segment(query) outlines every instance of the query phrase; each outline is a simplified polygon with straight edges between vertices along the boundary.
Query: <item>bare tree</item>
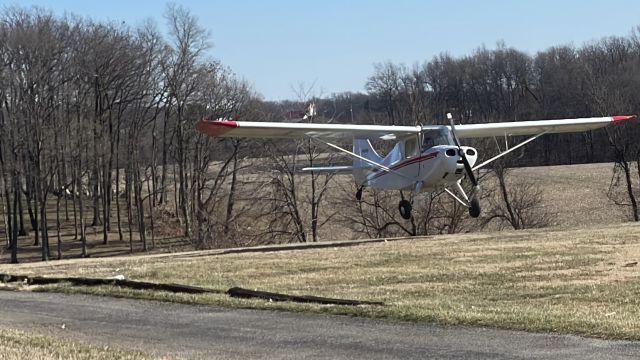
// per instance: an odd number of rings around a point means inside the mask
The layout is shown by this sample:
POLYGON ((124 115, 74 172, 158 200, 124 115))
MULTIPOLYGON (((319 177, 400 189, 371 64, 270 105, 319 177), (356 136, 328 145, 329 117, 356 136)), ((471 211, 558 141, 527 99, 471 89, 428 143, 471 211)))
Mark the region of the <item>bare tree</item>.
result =
MULTIPOLYGON (((524 179, 513 179, 508 176, 510 170, 505 166, 503 161, 497 161, 494 165, 491 170, 495 178, 495 184, 493 188, 486 186, 484 191, 487 193, 485 203, 488 203, 481 220, 481 225, 485 226, 490 223, 497 223, 501 229, 504 225, 510 225, 514 230, 546 227, 552 225, 553 214, 546 210, 543 205, 543 194, 539 185, 532 181, 524 179)), ((487 186, 489 181, 484 181, 487 186)))
POLYGON ((201 81, 203 68, 198 66, 198 62, 210 45, 208 32, 198 24, 196 17, 183 7, 169 4, 165 16, 168 23, 172 40, 172 46, 166 69, 166 80, 169 92, 169 100, 173 106, 175 119, 175 158, 179 174, 178 201, 184 228, 184 235, 188 238, 191 234, 191 221, 189 209, 189 180, 187 176, 187 158, 191 140, 186 130, 188 105, 192 98, 197 95, 198 86, 201 81))
POLYGON ((386 113, 389 125, 402 124, 403 119, 398 115, 400 96, 403 85, 403 78, 406 72, 406 68, 401 65, 395 65, 389 61, 384 63, 379 63, 374 65, 374 74, 368 80, 366 84, 366 89, 370 94, 379 98, 386 113))

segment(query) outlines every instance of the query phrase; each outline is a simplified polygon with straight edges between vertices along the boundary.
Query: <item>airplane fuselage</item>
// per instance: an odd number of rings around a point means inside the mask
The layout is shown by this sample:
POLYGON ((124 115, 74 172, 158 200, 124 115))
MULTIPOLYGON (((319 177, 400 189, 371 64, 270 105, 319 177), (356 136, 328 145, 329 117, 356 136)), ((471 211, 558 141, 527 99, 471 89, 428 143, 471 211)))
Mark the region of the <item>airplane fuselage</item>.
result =
MULTIPOLYGON (((454 145, 437 145, 421 151, 419 155, 399 159, 386 165, 391 171, 375 168, 367 172, 365 186, 388 190, 411 190, 415 188, 416 182, 422 181, 421 191, 431 191, 454 184, 465 176, 464 166, 460 157, 458 147, 454 145)), ((463 146, 462 150, 467 154, 467 159, 472 167, 477 160, 477 152, 474 148, 463 146)), ((391 154, 384 158, 389 158, 391 154)))

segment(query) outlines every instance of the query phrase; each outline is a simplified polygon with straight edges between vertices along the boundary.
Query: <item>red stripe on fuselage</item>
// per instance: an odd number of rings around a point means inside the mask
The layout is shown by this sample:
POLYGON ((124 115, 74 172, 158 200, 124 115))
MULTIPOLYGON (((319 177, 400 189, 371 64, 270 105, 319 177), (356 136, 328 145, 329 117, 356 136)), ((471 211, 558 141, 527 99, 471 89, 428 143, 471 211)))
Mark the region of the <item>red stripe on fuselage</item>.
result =
MULTIPOLYGON (((434 152, 426 155, 411 159, 406 160, 408 161, 401 162, 389 168, 392 170, 397 170, 411 164, 417 163, 431 159, 437 157, 438 152, 434 152)), ((373 173, 382 172, 377 174, 369 180, 373 180, 386 173, 383 169, 375 168, 369 174, 373 173)))

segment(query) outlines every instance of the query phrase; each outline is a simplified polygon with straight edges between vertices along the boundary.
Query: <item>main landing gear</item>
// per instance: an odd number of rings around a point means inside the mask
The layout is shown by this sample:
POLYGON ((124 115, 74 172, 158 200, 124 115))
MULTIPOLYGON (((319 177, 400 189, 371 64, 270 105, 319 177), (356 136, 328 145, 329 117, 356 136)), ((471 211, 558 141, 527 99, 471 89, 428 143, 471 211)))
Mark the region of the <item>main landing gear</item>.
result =
MULTIPOLYGON (((471 199, 469 199, 458 181, 457 188, 464 199, 461 199, 448 189, 447 188, 443 189, 456 200, 466 207, 468 207, 469 215, 474 218, 480 217, 481 209, 477 196, 479 193, 479 187, 474 188, 474 193, 471 199)), ((422 182, 417 182, 415 188, 411 193, 409 200, 405 199, 401 190, 401 199, 398 206, 399 213, 402 218, 407 220, 411 219, 412 213, 412 206, 415 195, 421 191, 422 186, 422 182)), ((355 195, 356 199, 360 202, 364 186, 360 186, 355 195)))
POLYGON ((423 181, 417 181, 414 188, 410 195, 410 199, 408 200, 404 198, 402 191, 400 192, 402 200, 399 203, 399 211, 402 218, 407 220, 411 219, 412 205, 416 194, 419 194, 421 190, 423 185, 423 181))
POLYGON ((480 216, 481 210, 480 206, 479 201, 478 199, 474 197, 470 202, 469 207, 469 215, 474 218, 476 218, 480 216))
POLYGON ((481 210, 480 204, 478 198, 480 191, 480 187, 478 186, 474 187, 472 195, 470 200, 461 185, 459 180, 456 184, 456 188, 463 199, 457 196, 450 189, 444 188, 445 191, 457 201, 464 206, 468 208, 469 214, 471 217, 476 218, 480 216, 481 210))
MULTIPOLYGON (((476 218, 480 216, 481 212, 480 204, 478 198, 480 190, 478 186, 474 188, 471 200, 466 194, 459 182, 456 185, 457 189, 465 200, 461 199, 448 189, 447 188, 443 189, 456 200, 464 206, 468 208, 469 214, 472 218, 476 218)), ((411 219, 411 214, 414 195, 420 192, 423 183, 417 183, 415 190, 411 194, 410 200, 405 199, 401 192, 402 199, 399 203, 398 209, 401 217, 408 220, 411 219)))
POLYGON ((399 211, 402 218, 407 219, 407 220, 411 218, 411 214, 412 208, 411 202, 405 199, 402 199, 399 204, 399 211))
MULTIPOLYGON (((411 202, 403 198, 399 203, 399 211, 402 218, 409 220, 411 217, 412 206, 411 202)), ((474 218, 480 217, 481 209, 480 204, 478 198, 472 198, 468 205, 469 215, 474 218)))

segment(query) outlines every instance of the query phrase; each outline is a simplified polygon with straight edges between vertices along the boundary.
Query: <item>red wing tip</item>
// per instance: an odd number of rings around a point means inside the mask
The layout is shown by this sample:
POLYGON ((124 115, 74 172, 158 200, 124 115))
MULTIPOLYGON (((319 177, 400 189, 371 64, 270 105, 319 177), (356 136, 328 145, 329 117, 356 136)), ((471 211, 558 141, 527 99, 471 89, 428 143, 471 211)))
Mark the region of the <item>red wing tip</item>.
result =
POLYGON ((224 126, 237 127, 237 122, 233 120, 231 120, 224 118, 219 118, 213 119, 214 118, 203 117, 200 122, 208 123, 219 126, 224 126))
POLYGON ((230 131, 234 128, 238 128, 238 124, 236 121, 226 120, 214 120, 205 118, 195 123, 195 128, 199 131, 205 134, 212 136, 220 136, 230 131))
POLYGON ((632 120, 637 118, 637 115, 619 115, 617 116, 612 116, 612 121, 615 122, 623 121, 628 120, 632 120))

